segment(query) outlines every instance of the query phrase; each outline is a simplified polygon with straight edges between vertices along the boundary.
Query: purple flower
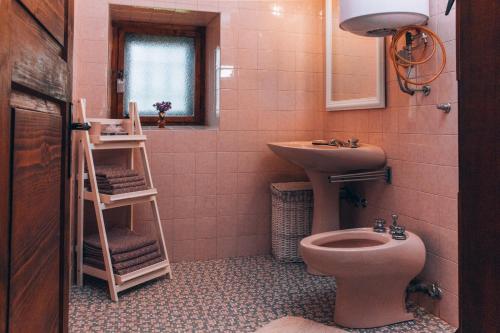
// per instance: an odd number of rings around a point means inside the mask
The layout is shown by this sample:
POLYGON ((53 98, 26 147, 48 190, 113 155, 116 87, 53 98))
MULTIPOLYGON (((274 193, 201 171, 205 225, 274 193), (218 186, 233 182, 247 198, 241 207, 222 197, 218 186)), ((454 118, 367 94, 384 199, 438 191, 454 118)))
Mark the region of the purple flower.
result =
POLYGON ((152 105, 160 112, 165 112, 169 111, 172 107, 171 102, 167 102, 163 101, 162 102, 158 102, 152 105))

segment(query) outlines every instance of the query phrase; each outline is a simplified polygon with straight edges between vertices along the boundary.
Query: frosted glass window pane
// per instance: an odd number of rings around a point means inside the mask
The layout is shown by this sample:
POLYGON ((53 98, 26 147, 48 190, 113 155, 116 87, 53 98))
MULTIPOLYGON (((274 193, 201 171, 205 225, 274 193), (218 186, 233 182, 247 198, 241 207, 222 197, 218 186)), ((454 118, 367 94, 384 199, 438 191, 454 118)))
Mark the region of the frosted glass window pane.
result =
POLYGON ((172 108, 166 116, 194 116, 195 80, 195 38, 183 37, 150 35, 127 33, 125 37, 124 58, 125 58, 124 67, 125 89, 124 98, 124 113, 128 116, 128 103, 132 100, 138 103, 140 115, 151 116, 157 116, 157 111, 153 106, 156 102, 167 101, 172 102, 172 108))

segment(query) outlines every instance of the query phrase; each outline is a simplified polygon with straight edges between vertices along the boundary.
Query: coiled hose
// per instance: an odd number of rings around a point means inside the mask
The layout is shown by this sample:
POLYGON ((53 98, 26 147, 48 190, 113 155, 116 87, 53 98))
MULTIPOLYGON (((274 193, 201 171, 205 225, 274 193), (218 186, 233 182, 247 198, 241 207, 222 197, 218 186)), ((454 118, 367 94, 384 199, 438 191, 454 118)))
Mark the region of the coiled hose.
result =
MULTIPOLYGON (((416 85, 425 85, 430 83, 437 79, 437 78, 443 71, 446 65, 446 52, 445 47, 442 41, 436 33, 425 27, 413 25, 401 28, 394 35, 389 50, 390 54, 390 58, 397 74, 402 80, 409 84, 416 85), (398 43, 402 37, 406 37, 407 33, 413 31, 420 33, 425 33, 433 40, 432 49, 429 56, 421 59, 413 59, 402 56, 398 50, 398 43), (442 60, 438 71, 429 79, 419 82, 409 78, 406 73, 402 72, 400 68, 408 69, 408 67, 424 64, 432 59, 436 52, 436 44, 439 45, 442 55, 442 60)), ((427 44, 423 47, 427 49, 427 44)))

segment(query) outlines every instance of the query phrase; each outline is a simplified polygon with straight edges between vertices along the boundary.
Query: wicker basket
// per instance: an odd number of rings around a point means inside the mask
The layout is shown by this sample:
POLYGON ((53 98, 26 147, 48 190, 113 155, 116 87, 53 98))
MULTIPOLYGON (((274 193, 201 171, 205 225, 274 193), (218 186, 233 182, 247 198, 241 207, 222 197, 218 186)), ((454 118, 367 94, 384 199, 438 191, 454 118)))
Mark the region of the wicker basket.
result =
POLYGON ((311 234, 311 230, 313 207, 313 192, 310 182, 290 182, 288 183, 277 183, 271 184, 272 200, 272 251, 275 258, 280 261, 289 262, 302 262, 299 252, 299 243, 301 239, 311 234))

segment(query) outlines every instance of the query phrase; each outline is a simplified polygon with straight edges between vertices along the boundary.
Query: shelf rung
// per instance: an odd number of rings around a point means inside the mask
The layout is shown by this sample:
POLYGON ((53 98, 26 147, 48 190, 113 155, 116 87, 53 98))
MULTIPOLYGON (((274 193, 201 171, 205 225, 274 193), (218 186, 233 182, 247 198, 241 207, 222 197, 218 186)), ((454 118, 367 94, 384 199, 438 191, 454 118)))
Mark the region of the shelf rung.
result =
POLYGON ((135 142, 143 142, 147 140, 147 139, 146 135, 97 135, 93 136, 94 135, 90 136, 91 142, 95 145, 105 144, 110 143, 114 143, 135 142))
MULTIPOLYGON (((99 193, 100 199, 104 209, 108 209, 127 205, 144 202, 152 201, 157 194, 157 189, 153 188, 146 190, 113 195, 103 194, 99 193)), ((85 191, 84 194, 84 199, 92 201, 94 200, 94 196, 93 192, 85 191)))
MULTIPOLYGON (((146 275, 156 273, 161 273, 157 277, 165 274, 170 273, 170 266, 168 260, 164 260, 157 263, 140 269, 123 275, 114 274, 115 282, 116 286, 121 286, 128 282, 134 281, 135 280, 146 275)), ((83 273, 103 280, 107 280, 106 271, 89 265, 82 264, 83 273)), ((119 292, 120 291, 132 287, 132 285, 129 285, 124 288, 120 288, 119 292)), ((146 282, 148 280, 145 280, 138 283, 146 282)), ((149 278, 152 279, 153 277, 149 278)))
POLYGON ((154 264, 140 269, 123 275, 116 275, 115 273, 115 280, 116 284, 121 285, 127 282, 137 278, 145 275, 149 273, 154 272, 163 268, 165 268, 169 267, 169 265, 168 261, 164 260, 162 261, 154 264))

